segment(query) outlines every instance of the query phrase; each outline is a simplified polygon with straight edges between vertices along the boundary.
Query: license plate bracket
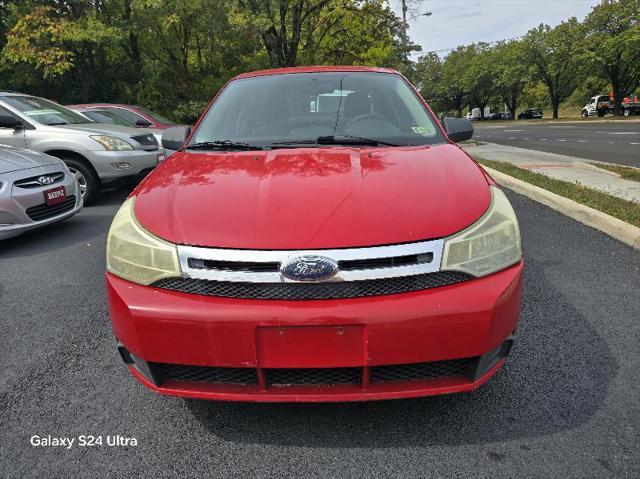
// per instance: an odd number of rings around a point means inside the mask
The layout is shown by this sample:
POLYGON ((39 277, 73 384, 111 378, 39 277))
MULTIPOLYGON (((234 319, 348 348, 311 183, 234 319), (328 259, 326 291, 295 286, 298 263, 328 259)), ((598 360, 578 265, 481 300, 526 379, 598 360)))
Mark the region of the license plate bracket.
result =
POLYGON ((364 347, 364 327, 361 325, 327 326, 261 327, 257 328, 256 335, 258 363, 261 368, 355 367, 364 365, 366 355, 364 347))

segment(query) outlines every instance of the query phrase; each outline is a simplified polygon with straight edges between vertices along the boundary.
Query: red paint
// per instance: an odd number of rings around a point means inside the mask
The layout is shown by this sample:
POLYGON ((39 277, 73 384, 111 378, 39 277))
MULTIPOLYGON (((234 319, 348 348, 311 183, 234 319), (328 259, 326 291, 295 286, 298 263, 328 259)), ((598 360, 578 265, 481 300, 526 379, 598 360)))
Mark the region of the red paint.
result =
POLYGON ((136 192, 135 214, 142 225, 157 236, 176 243, 216 247, 257 249, 315 249, 379 245, 417 241, 448 236, 474 223, 489 208, 490 196, 487 180, 476 164, 454 145, 443 144, 435 146, 363 149, 339 147, 225 153, 219 152, 177 153, 161 164, 136 192))
MULTIPOLYGON (((476 381, 460 378, 373 384, 368 381, 369 367, 477 357, 495 349, 515 331, 520 311, 523 267, 522 262, 495 274, 454 285, 386 296, 320 301, 245 300, 194 295, 136 285, 107 273, 107 296, 114 332, 119 341, 138 358, 151 362, 220 367, 256 368, 260 384, 248 386, 167 381, 157 388, 131 367, 133 375, 149 388, 160 393, 193 398, 246 401, 343 401, 403 398, 475 390, 503 365, 503 359, 476 381), (267 387, 263 368, 362 367, 363 377, 361 385, 267 387)), ((248 152, 179 152, 163 163, 134 190, 136 218, 151 233, 174 243, 216 247, 260 249, 317 249, 382 245, 446 237, 469 226, 482 216, 489 206, 491 178, 455 144, 448 143, 432 146, 385 148, 332 147, 248 152)), ((300 67, 248 73, 239 77, 323 71, 370 71, 398 74, 392 70, 362 67, 300 67)))

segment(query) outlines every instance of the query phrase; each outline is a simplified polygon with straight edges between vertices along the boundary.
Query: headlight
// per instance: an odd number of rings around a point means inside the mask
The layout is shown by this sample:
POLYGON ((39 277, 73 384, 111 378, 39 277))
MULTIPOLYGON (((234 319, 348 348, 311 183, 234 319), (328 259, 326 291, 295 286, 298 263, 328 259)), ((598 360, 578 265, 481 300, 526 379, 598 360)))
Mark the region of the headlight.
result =
POLYGON ((181 275, 176 246, 152 235, 141 227, 135 218, 133 210, 135 196, 126 200, 114 217, 108 236, 106 261, 107 271, 124 279, 143 285, 148 285, 166 277, 177 277, 181 275))
POLYGON ((119 138, 115 137, 100 135, 93 135, 89 137, 101 145, 107 150, 111 151, 132 150, 134 149, 132 145, 125 141, 119 138))
POLYGON ((446 239, 441 267, 442 270, 456 270, 465 272, 477 277, 484 276, 508 267, 518 262, 522 256, 519 227, 515 213, 505 194, 499 189, 491 186, 491 205, 483 217, 470 227, 446 239))

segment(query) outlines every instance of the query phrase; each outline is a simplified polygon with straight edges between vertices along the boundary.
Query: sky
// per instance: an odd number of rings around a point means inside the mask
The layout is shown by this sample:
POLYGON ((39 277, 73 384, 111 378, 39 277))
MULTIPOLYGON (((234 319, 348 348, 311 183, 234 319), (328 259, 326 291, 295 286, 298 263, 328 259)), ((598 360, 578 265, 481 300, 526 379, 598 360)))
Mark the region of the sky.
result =
MULTIPOLYGON (((423 0, 418 10, 422 12, 432 12, 431 17, 421 16, 414 20, 409 19, 409 37, 423 48, 423 52, 436 51, 441 57, 459 45, 477 42, 491 42, 520 36, 541 23, 546 23, 553 26, 572 16, 582 20, 594 5, 598 4, 600 0, 423 0)), ((389 0, 392 7, 398 14, 400 10, 400 0, 389 0)))

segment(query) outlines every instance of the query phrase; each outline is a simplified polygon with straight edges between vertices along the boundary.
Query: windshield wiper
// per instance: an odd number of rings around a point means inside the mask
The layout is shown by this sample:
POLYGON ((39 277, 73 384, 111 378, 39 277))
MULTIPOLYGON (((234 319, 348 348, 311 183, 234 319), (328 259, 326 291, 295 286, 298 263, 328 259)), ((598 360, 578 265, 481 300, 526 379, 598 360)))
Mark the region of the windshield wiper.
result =
POLYGON ((399 145, 379 140, 349 135, 345 135, 337 136, 332 135, 328 136, 321 136, 316 139, 318 144, 327 145, 361 145, 376 146, 381 145, 394 147, 399 145))
POLYGON ((235 142, 228 140, 217 140, 213 141, 198 142, 187 146, 186 145, 186 149, 218 150, 262 150, 264 147, 249 144, 241 142, 235 142))

